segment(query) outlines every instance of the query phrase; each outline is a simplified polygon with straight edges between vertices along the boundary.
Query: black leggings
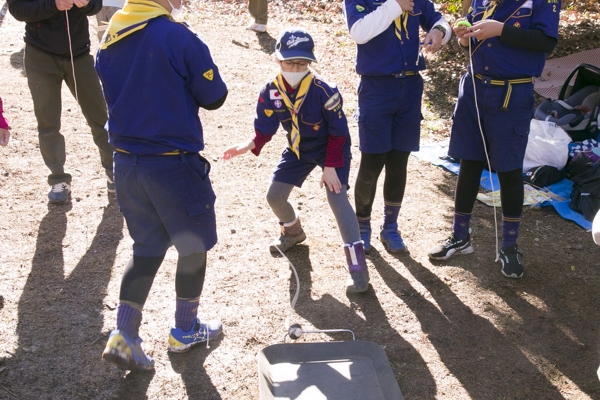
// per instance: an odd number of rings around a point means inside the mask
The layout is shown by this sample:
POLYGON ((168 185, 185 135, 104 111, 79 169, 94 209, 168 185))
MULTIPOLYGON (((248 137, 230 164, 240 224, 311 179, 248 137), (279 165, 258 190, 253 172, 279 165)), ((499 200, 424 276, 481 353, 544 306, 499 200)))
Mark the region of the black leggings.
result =
MULTIPOLYGON (((472 213, 473 208, 479 189, 481 175, 486 163, 481 161, 477 161, 461 160, 455 195, 455 211, 468 214, 472 213)), ((501 189, 500 194, 503 214, 514 217, 521 216, 523 204, 524 190, 522 172, 522 168, 507 172, 499 172, 497 173, 500 184, 500 188, 493 188, 496 190, 501 189)))
MULTIPOLYGON (((157 257, 146 257, 132 256, 127 265, 122 280, 119 300, 132 302, 144 305, 152 285, 155 276, 164 258, 164 255, 157 257)), ((197 253, 184 257, 180 256, 178 260, 175 281, 176 293, 177 297, 184 298, 195 298, 200 296, 203 286, 206 268, 206 252, 201 253, 197 253)))
POLYGON ((392 150, 386 153, 378 154, 361 153, 361 161, 354 191, 356 215, 360 218, 369 218, 371 215, 373 202, 376 193, 378 177, 385 165, 385 177, 383 191, 384 200, 396 203, 402 203, 405 190, 407 174, 407 165, 410 152, 405 152, 392 150))

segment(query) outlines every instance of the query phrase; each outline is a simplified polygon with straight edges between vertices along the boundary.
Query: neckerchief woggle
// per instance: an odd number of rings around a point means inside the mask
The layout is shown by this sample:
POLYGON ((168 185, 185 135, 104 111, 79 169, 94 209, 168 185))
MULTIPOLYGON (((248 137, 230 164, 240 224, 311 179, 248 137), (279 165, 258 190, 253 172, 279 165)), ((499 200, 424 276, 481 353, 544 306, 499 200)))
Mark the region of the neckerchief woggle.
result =
POLYGON ((112 18, 104 35, 102 41, 100 48, 103 50, 125 37, 146 27, 150 20, 160 16, 165 15, 171 18, 170 13, 164 8, 156 2, 148 0, 128 0, 122 9, 116 12, 112 18))
POLYGON ((291 114, 292 122, 292 129, 288 141, 291 149, 299 159, 300 157, 299 151, 300 135, 298 116, 299 111, 305 99, 312 82, 313 75, 312 71, 309 70, 308 74, 303 78, 299 86, 296 96, 295 101, 293 105, 285 90, 285 86, 282 75, 280 72, 273 82, 282 98, 285 105, 291 114))

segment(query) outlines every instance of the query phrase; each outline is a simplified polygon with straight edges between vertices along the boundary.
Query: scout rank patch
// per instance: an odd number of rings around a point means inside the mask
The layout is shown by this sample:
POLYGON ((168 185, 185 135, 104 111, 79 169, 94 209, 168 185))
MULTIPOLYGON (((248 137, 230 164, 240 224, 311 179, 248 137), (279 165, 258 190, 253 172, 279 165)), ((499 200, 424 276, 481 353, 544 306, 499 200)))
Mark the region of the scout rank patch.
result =
POLYGON ((331 110, 337 111, 336 108, 340 106, 341 102, 341 97, 338 91, 332 95, 324 105, 324 108, 329 111, 333 111, 331 110))
POLYGON ((264 109, 264 112, 267 117, 271 117, 273 114, 273 110, 268 109, 264 109))
POLYGON ((210 69, 204 73, 203 74, 203 75, 207 80, 212 81, 214 76, 214 74, 213 69, 210 69))

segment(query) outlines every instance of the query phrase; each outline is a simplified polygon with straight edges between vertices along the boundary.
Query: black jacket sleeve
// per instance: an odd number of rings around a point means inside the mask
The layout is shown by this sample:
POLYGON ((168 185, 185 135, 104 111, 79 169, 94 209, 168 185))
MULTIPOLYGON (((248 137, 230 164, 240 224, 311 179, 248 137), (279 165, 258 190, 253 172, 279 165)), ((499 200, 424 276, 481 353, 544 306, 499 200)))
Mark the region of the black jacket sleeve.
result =
POLYGON ((34 22, 46 20, 51 18, 60 12, 56 6, 55 0, 38 0, 34 1, 26 0, 8 0, 8 8, 10 13, 16 20, 26 22, 34 22))
POLYGON ((81 11, 87 16, 92 16, 98 14, 102 8, 102 0, 89 0, 89 2, 86 6, 81 8, 81 11))
POLYGON ((506 24, 505 23, 500 37, 500 41, 506 44, 533 51, 549 53, 553 51, 557 43, 557 39, 547 36, 541 29, 522 29, 506 24))

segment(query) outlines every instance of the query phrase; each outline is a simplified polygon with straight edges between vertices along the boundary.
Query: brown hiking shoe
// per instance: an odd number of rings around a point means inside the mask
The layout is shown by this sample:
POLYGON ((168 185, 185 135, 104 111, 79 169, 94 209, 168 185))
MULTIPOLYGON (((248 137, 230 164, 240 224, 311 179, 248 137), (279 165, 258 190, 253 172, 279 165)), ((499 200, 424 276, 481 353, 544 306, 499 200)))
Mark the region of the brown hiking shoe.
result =
POLYGON ((302 242, 307 238, 302 228, 299 217, 296 217, 294 221, 287 223, 280 223, 281 227, 281 235, 278 240, 275 241, 270 244, 270 252, 274 255, 280 255, 280 251, 284 253, 291 249, 295 245, 302 242))
POLYGON ((277 240, 273 241, 270 245, 270 252, 274 255, 280 255, 280 251, 285 253, 289 250, 295 245, 304 241, 307 238, 303 230, 297 235, 290 235, 282 234, 277 240))

